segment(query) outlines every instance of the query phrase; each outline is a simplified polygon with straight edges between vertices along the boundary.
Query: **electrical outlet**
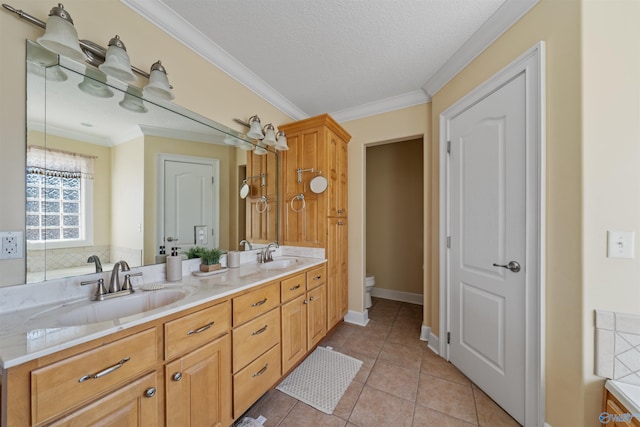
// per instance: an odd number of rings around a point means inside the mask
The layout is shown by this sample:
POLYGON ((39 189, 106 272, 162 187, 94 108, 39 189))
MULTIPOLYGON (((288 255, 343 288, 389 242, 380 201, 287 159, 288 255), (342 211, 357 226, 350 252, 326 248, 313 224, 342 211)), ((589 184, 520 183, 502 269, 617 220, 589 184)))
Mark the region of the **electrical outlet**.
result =
POLYGON ((201 225, 199 226, 195 226, 195 237, 196 245, 207 245, 208 243, 208 227, 205 225, 201 225))
POLYGON ((23 232, 19 231, 17 232, 0 232, 0 259, 19 259, 24 257, 24 249, 23 232))

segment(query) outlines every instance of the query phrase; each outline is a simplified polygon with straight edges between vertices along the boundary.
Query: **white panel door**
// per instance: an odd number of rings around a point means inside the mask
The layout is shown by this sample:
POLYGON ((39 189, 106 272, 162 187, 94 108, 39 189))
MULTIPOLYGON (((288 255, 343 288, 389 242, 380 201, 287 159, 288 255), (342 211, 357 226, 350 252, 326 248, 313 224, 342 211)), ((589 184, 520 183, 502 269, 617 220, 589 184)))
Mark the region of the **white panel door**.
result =
POLYGON ((449 121, 449 132, 451 144, 450 163, 450 341, 449 354, 451 362, 455 365, 517 420, 524 424, 525 402, 525 239, 525 194, 525 151, 526 145, 525 112, 525 76, 520 74, 449 121))
POLYGON ((215 223, 214 188, 214 167, 210 164, 202 164, 187 162, 164 160, 164 236, 168 254, 171 247, 177 246, 181 249, 186 249, 195 245, 212 248, 216 246, 213 234, 215 223), (196 227, 207 235, 204 240, 196 241, 196 227))

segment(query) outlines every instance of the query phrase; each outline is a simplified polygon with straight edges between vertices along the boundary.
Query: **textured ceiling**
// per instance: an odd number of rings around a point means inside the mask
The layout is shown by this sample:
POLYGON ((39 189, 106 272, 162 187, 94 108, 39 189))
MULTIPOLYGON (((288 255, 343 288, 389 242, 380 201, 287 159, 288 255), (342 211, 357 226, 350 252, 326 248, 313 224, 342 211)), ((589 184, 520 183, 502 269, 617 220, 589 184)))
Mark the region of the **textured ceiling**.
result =
POLYGON ((438 90, 536 4, 538 0, 119 0, 296 120, 322 113, 329 113, 340 122, 426 102, 438 90))

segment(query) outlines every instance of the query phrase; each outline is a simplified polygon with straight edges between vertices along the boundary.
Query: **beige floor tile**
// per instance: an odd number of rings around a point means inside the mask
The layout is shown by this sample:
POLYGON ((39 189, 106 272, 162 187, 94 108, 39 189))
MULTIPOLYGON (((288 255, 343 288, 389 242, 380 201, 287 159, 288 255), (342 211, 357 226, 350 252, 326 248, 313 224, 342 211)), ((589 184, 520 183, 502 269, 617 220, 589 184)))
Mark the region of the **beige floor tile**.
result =
POLYGON ((377 358, 383 345, 384 345, 385 339, 372 337, 364 334, 354 334, 341 348, 341 352, 350 351, 360 353, 373 358, 377 358))
POLYGON ((345 420, 348 420, 364 386, 365 384, 354 381, 352 381, 334 410, 333 415, 337 416, 345 420))
POLYGON ((343 427, 346 425, 346 421, 333 415, 329 415, 317 410, 314 408, 299 401, 279 425, 279 427, 299 427, 303 426, 326 427, 343 427))
POLYGON ((375 320, 376 322, 383 323, 387 325, 392 325, 395 320, 398 314, 392 311, 382 310, 375 311, 369 312, 368 316, 370 320, 375 320))
POLYGON ((508 414, 481 390, 474 386, 472 388, 475 400, 479 421, 479 425, 485 427, 519 427, 520 425, 508 414))
POLYGON ((423 318, 423 307, 419 305, 413 304, 407 304, 402 305, 398 313, 398 318, 403 318, 416 319, 421 321, 423 318))
POLYGON ((436 411, 425 407, 421 405, 416 405, 414 413, 413 423, 413 427, 469 427, 476 426, 476 424, 472 424, 462 420, 436 411))
POLYGON ((268 419, 263 426, 267 427, 276 427, 287 415, 298 401, 294 398, 277 390, 272 390, 266 394, 247 412, 247 416, 257 419, 261 415, 268 419))
POLYGON ((365 386, 352 412, 349 422, 361 427, 385 426, 404 427, 411 427, 414 405, 413 403, 384 392, 380 391, 368 386, 365 386))
POLYGON ((429 348, 423 352, 421 372, 430 375, 464 385, 469 385, 471 384, 468 378, 453 365, 442 358, 436 355, 429 348))
POLYGON ((378 358, 385 361, 400 367, 411 368, 416 370, 416 377, 421 364, 421 360, 423 351, 419 344, 419 340, 417 345, 415 344, 407 345, 388 341, 383 345, 378 358))
POLYGON ((419 383, 416 403, 471 423, 477 423, 476 411, 473 397, 473 393, 470 385, 463 385, 421 373, 419 383))
POLYGON ((417 374, 419 370, 412 368, 405 368, 383 361, 379 359, 375 364, 367 381, 366 385, 391 394, 393 395, 412 402, 416 400, 417 389, 419 376, 417 374))

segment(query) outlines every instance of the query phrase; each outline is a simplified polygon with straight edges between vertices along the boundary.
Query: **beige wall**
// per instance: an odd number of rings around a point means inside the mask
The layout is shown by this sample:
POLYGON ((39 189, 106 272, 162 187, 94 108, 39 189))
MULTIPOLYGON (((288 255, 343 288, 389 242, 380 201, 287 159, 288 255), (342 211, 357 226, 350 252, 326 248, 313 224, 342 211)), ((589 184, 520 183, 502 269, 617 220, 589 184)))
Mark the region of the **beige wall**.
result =
MULTIPOLYGON (((290 122, 291 118, 231 78, 220 70, 116 0, 87 1, 83 0, 67 0, 63 4, 72 16, 80 38, 91 40, 104 46, 117 32, 125 43, 134 66, 148 70, 152 64, 160 58, 166 67, 176 96, 176 103, 228 126, 245 131, 231 120, 235 117, 245 119, 254 114, 259 114, 263 122, 277 124, 290 122)), ((24 176, 25 133, 25 38, 34 40, 43 34, 43 30, 4 10, 0 14, 0 53, 3 59, 0 69, 0 145, 0 167, 3 177, 20 177, 24 176)), ((24 260, 0 261, 0 285, 24 283, 24 260)), ((11 185, 0 185, 0 198, 7 205, 24 206, 24 179, 11 179, 11 185)), ((0 230, 24 230, 24 209, 0 209, 0 230)), ((14 6, 44 21, 55 2, 39 0, 23 0, 14 6)), ((137 86, 143 86, 145 82, 140 79, 137 86)))
MULTIPOLYGON (((366 262, 365 233, 366 228, 365 215, 365 173, 365 156, 366 146, 383 142, 393 142, 422 137, 425 147, 429 146, 431 139, 430 119, 431 115, 431 104, 427 103, 347 122, 341 124, 352 136, 348 149, 349 187, 348 191, 349 229, 348 233, 349 247, 349 311, 364 312, 364 283, 366 262)), ((426 181, 430 174, 430 150, 424 148, 425 204, 425 212, 430 212, 431 199, 427 197, 429 186, 426 181)), ((425 293, 425 319, 430 318, 430 307, 428 303, 428 297, 425 293)), ((429 232, 425 222, 425 257, 428 257, 426 244, 429 240, 429 232)), ((427 273, 425 269, 425 279, 427 273)))
MULTIPOLYGON (((543 0, 433 97, 433 140, 438 141, 440 113, 541 40, 546 42, 547 155, 546 160, 546 242, 546 419, 553 427, 597 425, 597 419, 585 419, 585 404, 596 407, 601 403, 594 399, 586 403, 581 397, 583 393, 583 365, 593 362, 583 360, 583 313, 581 303, 583 297, 582 278, 582 207, 581 94, 580 21, 581 5, 579 0, 543 0)), ((431 231, 434 236, 438 231, 438 195, 439 177, 437 144, 432 144, 432 217, 431 231)), ((437 240, 433 240, 430 282, 435 301, 439 277, 437 240)), ((437 334, 438 311, 433 309, 431 323, 437 334)))
POLYGON ((377 288, 423 295, 423 200, 423 138, 413 140, 366 147, 366 271, 375 275, 377 288))
POLYGON ((640 254, 638 250, 638 233, 640 229, 640 43, 640 1, 585 1, 582 10, 582 72, 583 103, 582 107, 583 163, 583 297, 582 332, 583 370, 585 382, 584 404, 585 408, 585 425, 597 425, 594 421, 600 412, 598 401, 601 397, 603 380, 593 375, 594 346, 594 310, 599 309, 640 314, 640 254), (634 259, 612 259, 606 257, 606 230, 635 231, 636 254, 634 259))

